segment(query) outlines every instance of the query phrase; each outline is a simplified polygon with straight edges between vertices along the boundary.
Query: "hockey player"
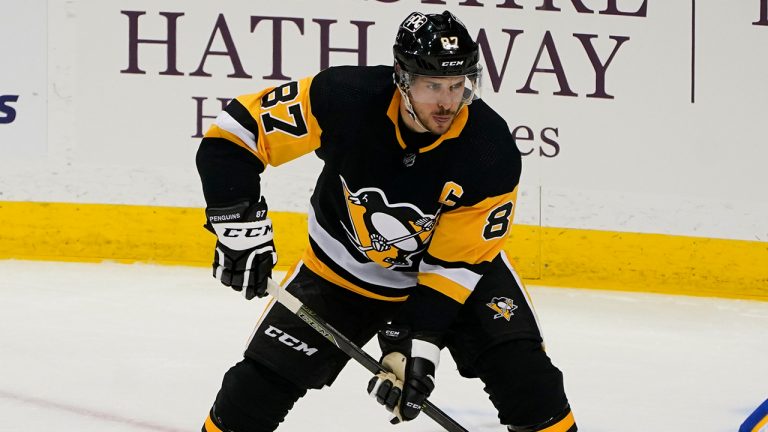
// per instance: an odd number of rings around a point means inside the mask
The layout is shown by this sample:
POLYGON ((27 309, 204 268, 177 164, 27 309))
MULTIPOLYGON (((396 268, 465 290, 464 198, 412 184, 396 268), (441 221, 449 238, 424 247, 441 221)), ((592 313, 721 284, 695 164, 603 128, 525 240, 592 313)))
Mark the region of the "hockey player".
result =
MULTIPOLYGON (((382 363, 393 372, 374 376, 366 391, 393 413, 393 423, 414 419, 432 390, 442 348, 447 347, 464 377, 481 379, 501 421, 511 431, 577 431, 559 372, 543 350, 541 333, 524 287, 502 248, 512 225, 522 161, 505 121, 480 99, 481 81, 478 47, 461 22, 448 11, 441 14, 411 13, 399 26, 394 47, 394 67, 333 67, 305 79, 234 99, 218 117, 201 142, 196 160, 207 205, 207 227, 218 236, 212 273, 224 284, 244 293, 246 298, 265 296, 266 282, 277 259, 266 201, 260 190, 260 175, 268 164, 276 166, 313 151, 325 163, 310 201, 308 219, 309 245, 282 285, 360 347, 377 334, 383 352, 382 363)), ((202 431, 212 432, 258 432, 275 430, 294 404, 309 389, 331 385, 349 358, 280 304, 272 302, 257 325, 242 359, 226 373, 202 431)))

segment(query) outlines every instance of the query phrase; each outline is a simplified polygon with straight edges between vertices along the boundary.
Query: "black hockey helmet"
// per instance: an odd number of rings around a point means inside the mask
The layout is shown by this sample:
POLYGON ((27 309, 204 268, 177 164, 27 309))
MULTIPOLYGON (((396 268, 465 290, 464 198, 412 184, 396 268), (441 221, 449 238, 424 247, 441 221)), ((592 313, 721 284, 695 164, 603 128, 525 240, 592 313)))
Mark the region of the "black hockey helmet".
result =
POLYGON ((449 11, 445 11, 441 14, 423 14, 419 12, 413 12, 402 22, 398 30, 393 48, 395 61, 404 72, 421 75, 436 76, 453 76, 474 74, 478 72, 479 52, 477 43, 472 39, 463 23, 449 11))
POLYGON ((464 105, 470 105, 474 99, 480 99, 482 76, 482 68, 479 62, 479 51, 477 43, 471 38, 465 26, 449 10, 439 14, 423 14, 419 12, 412 12, 401 24, 398 30, 393 48, 395 63, 393 78, 402 97, 406 111, 419 127, 424 131, 428 130, 417 114, 413 103, 436 105, 458 112, 464 105))

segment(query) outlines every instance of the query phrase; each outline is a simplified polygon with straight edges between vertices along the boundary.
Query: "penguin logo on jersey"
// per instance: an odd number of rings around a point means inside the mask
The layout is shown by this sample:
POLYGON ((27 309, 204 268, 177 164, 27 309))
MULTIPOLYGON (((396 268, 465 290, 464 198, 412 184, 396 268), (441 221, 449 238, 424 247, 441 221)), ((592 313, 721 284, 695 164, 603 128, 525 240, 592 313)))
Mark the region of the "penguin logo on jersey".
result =
POLYGON ((363 188, 357 191, 351 191, 342 176, 341 180, 352 227, 351 231, 342 223, 349 239, 359 251, 370 259, 386 268, 401 267, 411 267, 413 263, 412 257, 425 249, 433 233, 440 211, 433 215, 425 214, 414 205, 407 203, 390 204, 382 190, 375 188, 363 188))
POLYGON ((506 297, 494 297, 491 302, 486 304, 491 309, 497 313, 494 315, 493 319, 503 318, 509 321, 514 314, 513 312, 519 307, 513 304, 513 300, 506 297))

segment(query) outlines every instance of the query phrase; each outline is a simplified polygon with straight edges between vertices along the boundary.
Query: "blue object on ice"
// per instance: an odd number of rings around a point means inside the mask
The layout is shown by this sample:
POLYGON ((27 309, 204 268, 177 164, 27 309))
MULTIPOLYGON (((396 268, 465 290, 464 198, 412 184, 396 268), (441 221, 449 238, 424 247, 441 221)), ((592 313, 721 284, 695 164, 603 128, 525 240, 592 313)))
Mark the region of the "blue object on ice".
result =
POLYGON ((739 432, 768 432, 768 399, 766 399, 744 422, 739 428, 739 432))

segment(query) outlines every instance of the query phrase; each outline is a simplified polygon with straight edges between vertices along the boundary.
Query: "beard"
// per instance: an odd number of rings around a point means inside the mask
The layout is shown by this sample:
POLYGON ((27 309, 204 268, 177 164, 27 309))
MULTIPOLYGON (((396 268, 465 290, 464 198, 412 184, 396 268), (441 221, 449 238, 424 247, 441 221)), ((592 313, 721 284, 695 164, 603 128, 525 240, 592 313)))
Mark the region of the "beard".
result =
POLYGON ((436 111, 433 112, 429 115, 445 116, 451 115, 454 118, 457 112, 456 110, 451 110, 447 108, 441 108, 436 111))
POLYGON ((416 113, 420 123, 432 134, 441 135, 449 129, 455 118, 458 110, 452 110, 448 108, 440 108, 425 115, 420 113, 416 113), (451 117, 451 122, 440 123, 433 120, 431 116, 440 116, 451 117))

